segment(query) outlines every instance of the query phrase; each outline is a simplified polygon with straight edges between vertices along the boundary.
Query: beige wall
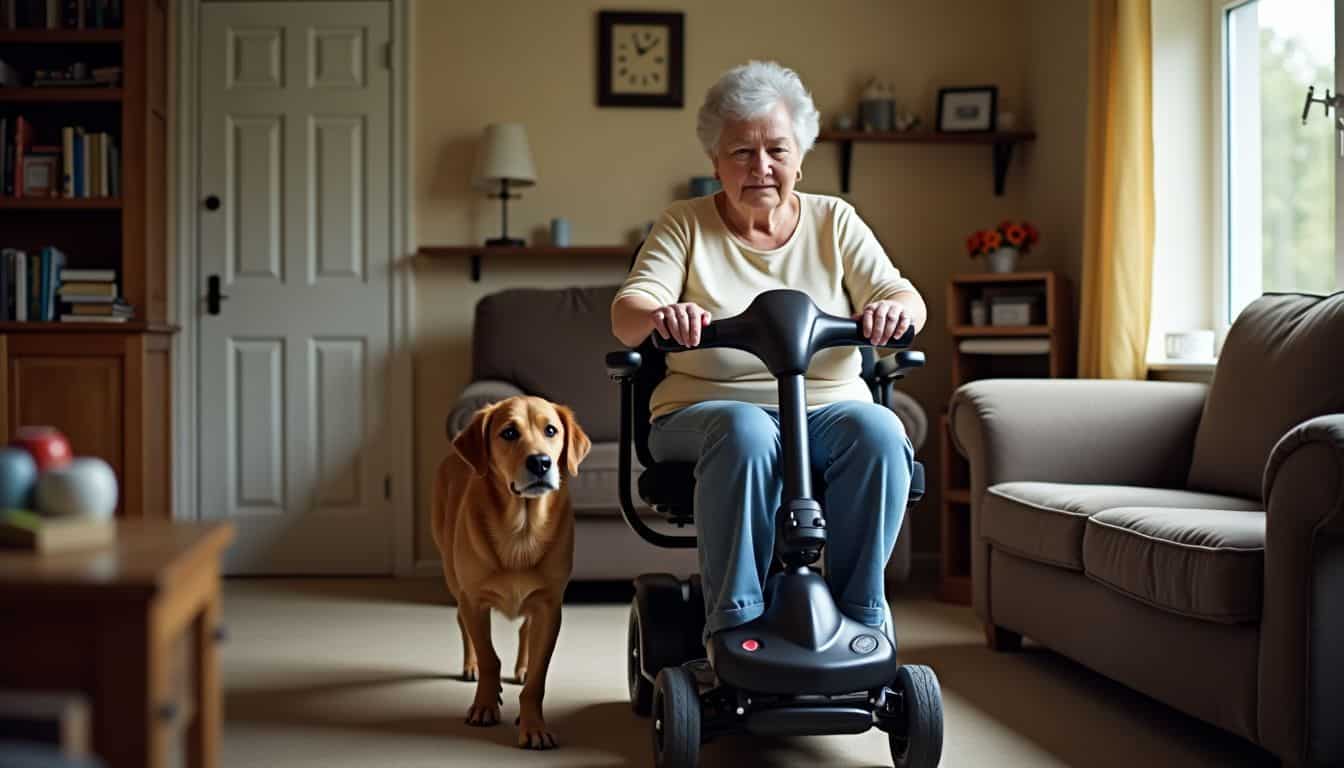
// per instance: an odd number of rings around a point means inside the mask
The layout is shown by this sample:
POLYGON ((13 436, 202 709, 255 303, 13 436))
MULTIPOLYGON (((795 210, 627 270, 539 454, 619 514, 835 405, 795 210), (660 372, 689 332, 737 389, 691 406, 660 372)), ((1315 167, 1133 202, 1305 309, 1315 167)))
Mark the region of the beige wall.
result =
MULTIPOLYGON (((478 137, 488 121, 522 121, 527 127, 540 181, 510 206, 510 231, 533 238, 553 215, 571 219, 574 243, 625 244, 633 231, 684 192, 687 178, 709 168, 694 139, 694 115, 704 91, 721 71, 753 57, 778 59, 799 71, 827 121, 852 106, 865 80, 874 74, 894 82, 901 107, 917 110, 928 123, 939 85, 998 84, 1001 104, 1041 134, 1035 146, 1015 156, 1004 197, 993 196, 989 147, 856 145, 851 200, 929 302, 931 323, 919 340, 931 363, 906 386, 927 408, 935 425, 950 392, 944 294, 947 277, 973 267, 960 250, 965 234, 1007 216, 1032 216, 1044 231, 1041 261, 1078 278, 1086 47, 1086 5, 1068 0, 923 0, 818 3, 793 0, 626 2, 620 8, 678 9, 686 13, 686 106, 679 110, 596 108, 595 103, 596 12, 610 3, 418 0, 413 6, 413 162, 416 245, 478 243, 498 232, 498 202, 483 199, 468 186, 478 137)), ((449 449, 442 425, 452 400, 468 381, 472 306, 480 296, 505 287, 617 282, 624 260, 578 259, 563 263, 540 259, 508 263, 486 260, 481 283, 469 282, 464 261, 416 262, 416 459, 418 507, 427 507, 433 469, 449 449)), ((804 191, 838 193, 837 147, 822 143, 804 163, 804 191)), ((915 547, 923 552, 937 550, 937 493, 925 501, 916 520, 915 547)), ((936 432, 921 451, 932 479, 938 477, 936 432)), ((418 557, 433 553, 419 513, 418 557)))
POLYGON ((1029 215, 1039 222, 1042 236, 1039 260, 1033 255, 1032 261, 1044 268, 1057 270, 1069 279, 1073 296, 1075 325, 1082 282, 1082 261, 1084 178, 1088 68, 1089 3, 1078 0, 1029 0, 1028 14, 1031 20, 1028 86, 1028 113, 1037 133, 1037 141, 1028 148, 1024 161, 1029 215))

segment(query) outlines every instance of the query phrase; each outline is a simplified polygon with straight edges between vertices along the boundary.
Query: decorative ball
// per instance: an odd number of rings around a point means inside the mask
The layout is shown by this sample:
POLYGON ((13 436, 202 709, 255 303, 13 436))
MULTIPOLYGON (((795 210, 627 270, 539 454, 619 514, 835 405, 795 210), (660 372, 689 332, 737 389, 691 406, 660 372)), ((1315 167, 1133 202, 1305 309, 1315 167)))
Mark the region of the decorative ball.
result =
POLYGON ((104 460, 94 457, 79 457, 64 466, 54 468, 41 473, 38 477, 36 491, 36 502, 38 510, 43 515, 57 517, 73 516, 100 519, 110 519, 114 515, 118 498, 118 486, 115 473, 104 460))
POLYGON ((25 449, 32 457, 39 473, 52 468, 62 466, 70 462, 72 455, 70 444, 64 434, 54 427, 48 426, 23 426, 16 430, 15 435, 10 444, 25 449))
POLYGON ((33 497, 38 475, 37 465, 30 453, 21 447, 0 447, 0 509, 33 509, 33 497))

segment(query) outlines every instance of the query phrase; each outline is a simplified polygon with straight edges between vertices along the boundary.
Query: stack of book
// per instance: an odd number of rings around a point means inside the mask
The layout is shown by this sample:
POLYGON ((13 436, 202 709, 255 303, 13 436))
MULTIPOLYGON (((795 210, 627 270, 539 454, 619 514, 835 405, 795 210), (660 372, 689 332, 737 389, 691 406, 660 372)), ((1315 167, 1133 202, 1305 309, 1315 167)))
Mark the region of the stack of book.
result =
POLYGON ((133 316, 133 308, 120 297, 114 269, 73 269, 65 268, 60 271, 58 296, 63 308, 59 320, 63 322, 125 322, 133 316))

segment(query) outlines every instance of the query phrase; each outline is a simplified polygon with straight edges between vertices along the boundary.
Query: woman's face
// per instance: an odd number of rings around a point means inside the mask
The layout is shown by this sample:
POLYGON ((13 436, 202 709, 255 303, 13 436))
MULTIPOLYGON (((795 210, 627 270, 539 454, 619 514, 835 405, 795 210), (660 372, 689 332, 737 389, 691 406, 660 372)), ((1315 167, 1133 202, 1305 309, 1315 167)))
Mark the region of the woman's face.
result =
POLYGON ((730 203, 740 208, 767 209, 776 207, 790 199, 802 160, 794 134, 791 120, 787 110, 781 103, 766 115, 750 120, 729 119, 724 124, 713 163, 716 174, 730 203))

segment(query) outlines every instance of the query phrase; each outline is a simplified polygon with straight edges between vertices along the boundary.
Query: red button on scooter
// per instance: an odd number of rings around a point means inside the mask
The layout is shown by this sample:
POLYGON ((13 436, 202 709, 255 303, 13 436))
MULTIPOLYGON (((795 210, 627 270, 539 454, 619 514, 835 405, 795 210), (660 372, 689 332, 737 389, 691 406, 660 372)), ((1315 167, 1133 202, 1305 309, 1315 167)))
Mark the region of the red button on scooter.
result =
POLYGON ((749 639, 742 641, 741 646, 746 652, 754 652, 758 650, 760 646, 759 642, 754 639, 749 639))

